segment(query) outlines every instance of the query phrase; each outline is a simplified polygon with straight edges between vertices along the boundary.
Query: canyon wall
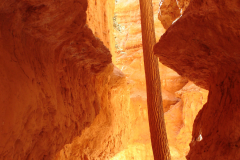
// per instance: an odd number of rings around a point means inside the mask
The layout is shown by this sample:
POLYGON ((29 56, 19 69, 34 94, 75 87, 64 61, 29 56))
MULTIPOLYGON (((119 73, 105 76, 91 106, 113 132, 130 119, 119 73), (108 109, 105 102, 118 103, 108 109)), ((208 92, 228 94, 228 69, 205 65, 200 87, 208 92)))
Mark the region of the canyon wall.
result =
MULTIPOLYGON (((141 22, 139 0, 119 0, 115 7, 115 26, 116 54, 116 65, 126 74, 130 90, 130 118, 132 134, 131 135, 128 147, 124 150, 115 156, 112 160, 119 160, 117 159, 126 160, 130 159, 145 160, 152 160, 153 158, 148 124, 147 107, 146 95, 145 76, 143 59, 141 27, 141 22)), ((193 122, 198 112, 206 101, 207 91, 198 87, 166 66, 160 64, 159 71, 160 69, 163 97, 163 103, 168 137, 172 158, 172 159, 177 160, 187 159, 185 157, 189 150, 189 144, 191 141, 191 137, 193 122)), ((158 19, 159 1, 157 0, 153 0, 156 39, 159 39, 165 31, 164 27, 158 19)), ((179 17, 180 15, 180 9, 179 11, 179 17)))
POLYGON ((112 60, 114 64, 115 62, 115 40, 113 35, 114 35, 113 23, 113 19, 115 6, 115 0, 88 0, 87 19, 87 24, 92 31, 94 35, 100 39, 103 43, 110 51, 112 54, 112 60))
POLYGON ((3 1, 0 5, 0 118, 1 125, 0 136, 0 159, 5 160, 36 159, 66 159, 84 158, 93 159, 98 156, 103 159, 111 156, 127 143, 128 129, 128 112, 129 106, 128 93, 125 75, 111 63, 111 59, 112 55, 100 40, 96 38, 86 24, 86 20, 89 8, 86 0, 51 1, 45 0, 40 1, 28 0, 20 1, 9 0, 3 1), (77 149, 84 149, 80 151, 77 149))
POLYGON ((169 28, 156 45, 154 51, 162 63, 177 71, 181 75, 187 77, 195 83, 209 90, 209 94, 207 102, 198 114, 193 127, 192 140, 190 146, 190 151, 187 157, 190 160, 215 159, 219 160, 234 159, 240 159, 239 144, 240 135, 238 123, 240 119, 239 112, 239 91, 240 87, 239 82, 240 78, 239 75, 240 71, 239 64, 239 42, 240 38, 239 26, 240 6, 239 1, 235 0, 231 1, 223 0, 219 1, 213 0, 192 0, 183 15, 172 25, 169 28))
POLYGON ((127 87, 125 75, 117 68, 115 67, 113 72, 109 81, 109 88, 102 91, 106 93, 104 99, 107 99, 108 104, 102 104, 100 112, 95 119, 89 128, 86 128, 80 136, 76 137, 71 144, 65 145, 63 150, 62 150, 57 154, 56 159, 61 160, 70 160, 68 159, 80 160, 85 159, 90 160, 95 159, 93 160, 101 159, 102 160, 109 159, 117 153, 122 150, 127 146, 130 135, 129 120, 129 92, 127 87))
MULTIPOLYGON (((145 80, 142 53, 140 11, 138 0, 119 0, 116 7, 116 14, 113 13, 115 2, 110 0, 94 0, 43 1, 26 0, 22 1, 4 0, 0 5, 0 126, 0 159, 6 160, 25 159, 57 159, 61 160, 74 159, 110 159, 114 160, 135 159, 142 160, 153 159, 148 124, 145 80), (116 66, 113 65, 115 54, 116 49, 116 66), (116 31, 113 38, 113 25, 116 31)), ((197 86, 179 75, 179 73, 205 88, 210 88, 209 102, 199 114, 195 122, 189 159, 195 159, 198 154, 202 154, 206 157, 212 159, 211 154, 204 154, 202 150, 214 152, 217 147, 224 149, 229 143, 232 149, 228 149, 225 157, 237 150, 238 127, 234 122, 238 120, 237 112, 239 81, 238 72, 237 49, 233 47, 238 43, 237 30, 231 31, 230 35, 205 45, 206 39, 202 40, 196 31, 202 31, 190 29, 191 34, 184 32, 186 26, 193 25, 189 17, 178 30, 171 29, 180 22, 168 27, 175 32, 168 32, 164 35, 172 34, 169 39, 167 35, 164 40, 158 44, 155 50, 163 63, 177 71, 177 73, 161 64, 160 68, 166 125, 172 158, 176 160, 184 159, 189 150, 193 122, 198 112, 206 101, 207 91, 197 86), (197 35, 198 41, 191 42, 192 46, 185 46, 188 56, 169 54, 179 52, 170 50, 176 46, 186 45, 185 40, 192 35, 197 35), (223 44, 227 38, 232 43, 231 47, 216 51, 217 58, 213 56, 213 51, 208 49, 208 45, 217 43, 223 44), (201 61, 188 60, 193 54, 193 45, 203 53, 208 53, 210 59, 201 61), (204 123, 204 119, 211 119, 220 103, 222 116, 227 117, 226 123, 219 112, 216 112, 216 118, 210 123, 204 123), (226 111, 227 103, 233 103, 232 111, 226 111), (223 127, 213 127, 218 121, 218 117, 223 127), (228 121, 232 121, 232 125, 225 130, 228 121), (234 89, 228 90, 229 86, 238 86, 234 89), (221 142, 219 137, 226 137, 225 141, 221 142), (211 63, 214 58, 219 60, 215 63, 211 63), (211 140, 212 135, 217 135, 214 140, 211 140), (177 40, 169 40, 175 36, 177 40), (219 97, 216 92, 223 93, 219 97), (228 50, 234 51, 230 55, 228 50), (229 71, 223 67, 230 67, 229 71), (235 79, 231 79, 232 75, 235 75, 235 79), (167 60, 163 58, 170 56, 167 60), (219 66, 216 70, 214 66, 219 66), (199 63, 203 65, 198 67, 199 63), (223 74, 219 74, 221 70, 223 74), (209 76, 213 73, 213 77, 209 76)), ((203 16, 208 5, 209 4, 196 1, 185 11, 181 20, 187 13, 190 17, 203 16), (199 14, 194 14, 192 10, 199 9, 199 14)), ((164 26, 158 20, 158 0, 153 0, 154 14, 157 39, 165 32, 164 26)), ((223 25, 219 32, 213 32, 205 28, 205 38, 212 34, 223 33, 228 30, 228 26, 223 25)), ((219 2, 226 13, 230 14, 236 12, 228 2, 224 5, 219 2)), ((223 17, 214 6, 211 11, 210 18, 216 16, 223 17)), ((238 24, 233 20, 238 18, 233 15, 233 19, 228 20, 230 26, 233 28, 238 24)), ((198 25, 208 22, 208 17, 201 20, 198 25)), ((217 2, 211 0, 210 4, 217 6, 217 2)), ((207 26, 213 26, 210 22, 207 26)), ((182 13, 179 8, 178 12, 182 13)), ((218 23, 222 24, 219 19, 218 23)))

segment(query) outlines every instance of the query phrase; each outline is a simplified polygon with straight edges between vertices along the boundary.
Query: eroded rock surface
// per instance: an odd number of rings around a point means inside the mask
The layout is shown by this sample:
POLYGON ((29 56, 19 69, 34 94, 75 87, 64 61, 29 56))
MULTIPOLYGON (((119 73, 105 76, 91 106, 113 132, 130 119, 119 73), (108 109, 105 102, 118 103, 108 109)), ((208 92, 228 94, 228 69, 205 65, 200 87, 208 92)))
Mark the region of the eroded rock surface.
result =
POLYGON ((190 2, 190 0, 160 0, 159 7, 160 5, 158 16, 158 18, 161 22, 165 29, 167 29, 171 26, 173 22, 179 18, 184 12, 188 6, 190 2))
POLYGON ((238 91, 240 86, 239 83, 239 64, 240 60, 239 47, 239 42, 240 38, 239 27, 240 6, 237 0, 230 1, 224 0, 220 1, 210 0, 192 0, 188 8, 179 20, 172 25, 161 38, 159 42, 154 49, 155 53, 159 58, 162 63, 177 71, 181 75, 187 77, 200 86, 209 89, 209 94, 208 101, 198 115, 194 123, 193 136, 190 153, 187 158, 191 160, 210 159, 239 159, 239 124, 239 95, 238 91))
POLYGON ((165 117, 167 126, 167 133, 172 137, 169 141, 170 146, 172 150, 172 159, 176 160, 180 159, 181 160, 187 159, 185 157, 188 153, 190 148, 189 143, 191 142, 193 125, 195 118, 206 102, 207 101, 208 91, 197 86, 191 82, 187 84, 180 90, 175 93, 177 97, 181 98, 181 101, 176 104, 177 105, 171 106, 171 107, 169 112, 165 113, 165 117), (175 125, 178 124, 180 125, 175 125))
MULTIPOLYGON (((62 158, 69 157, 58 152, 67 144, 71 146, 84 147, 85 151, 84 150, 77 156, 72 154, 70 158, 86 156, 90 159, 102 153, 93 153, 91 149, 96 148, 101 144, 108 157, 115 153, 125 142, 122 138, 128 130, 127 126, 118 126, 125 114, 116 116, 122 109, 128 112, 128 99, 123 97, 127 94, 125 75, 113 66, 110 53, 100 40, 96 38, 86 24, 87 0, 75 0, 53 1, 46 0, 38 1, 29 0, 23 1, 14 1, 10 0, 1 2, 0 7, 0 123, 1 127, 0 132, 0 159, 5 160, 36 159, 55 159, 57 151, 62 158), (99 134, 99 130, 105 131, 95 139, 97 134, 99 134), (91 136, 86 136, 91 130, 91 136)), ((74 149, 73 152, 65 152, 64 154, 74 153, 74 149)), ((103 152, 102 157, 107 157, 103 152)), ((95 152, 100 152, 103 150, 98 150, 95 152)))
POLYGON ((63 150, 60 151, 56 157, 57 160, 81 159, 96 160, 102 160, 109 159, 122 150, 126 147, 130 138, 130 134, 129 107, 129 94, 128 90, 125 76, 119 69, 115 67, 110 79, 109 84, 109 88, 103 90, 105 97, 103 97, 108 104, 109 105, 101 104, 101 108, 100 112, 97 116, 93 122, 90 127, 84 130, 81 136, 76 137, 71 144, 65 145, 63 150))
POLYGON ((87 19, 87 24, 92 31, 94 35, 100 39, 103 43, 110 51, 112 55, 112 60, 114 64, 115 62, 115 41, 113 31, 114 33, 113 24, 113 18, 114 14, 115 2, 114 0, 88 0, 87 19))
POLYGON ((177 4, 176 0, 161 0, 159 6, 160 4, 160 11, 159 9, 158 17, 165 29, 167 29, 171 26, 172 22, 178 18, 181 14, 180 15, 180 10, 177 4))

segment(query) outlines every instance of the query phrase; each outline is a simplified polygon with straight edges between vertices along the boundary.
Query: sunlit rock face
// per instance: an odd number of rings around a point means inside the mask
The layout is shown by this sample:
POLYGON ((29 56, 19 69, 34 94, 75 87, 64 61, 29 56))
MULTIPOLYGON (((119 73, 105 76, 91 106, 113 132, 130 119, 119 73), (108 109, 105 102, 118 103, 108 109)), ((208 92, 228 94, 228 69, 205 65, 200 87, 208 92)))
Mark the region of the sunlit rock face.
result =
POLYGON ((127 93, 125 75, 119 70, 113 66, 110 53, 100 40, 96 38, 86 24, 87 0, 73 0, 51 1, 47 0, 37 1, 30 0, 18 1, 1 1, 0 8, 0 122, 1 127, 0 132, 0 160, 45 159, 62 159, 66 158, 80 159, 84 158, 93 159, 96 155, 100 155, 105 158, 112 155, 119 150, 125 144, 124 135, 128 135, 128 127, 123 125, 127 123, 128 102, 127 93), (66 151, 71 146, 86 150, 76 152, 73 150, 66 151), (65 152, 59 151, 65 148, 65 152), (106 151, 102 152, 102 148, 106 151), (102 146, 97 150, 101 144, 102 146))
MULTIPOLYGON (((90 160, 101 159, 109 159, 122 150, 126 147, 130 138, 131 134, 130 130, 130 126, 129 89, 126 81, 126 77, 121 70, 114 66, 114 70, 108 78, 108 88, 100 91, 106 94, 104 98, 107 100, 107 104, 101 104, 102 106, 99 115, 95 119, 89 128, 85 129, 80 136, 76 137, 72 143, 64 146, 64 148, 56 155, 56 159, 60 160, 77 159, 86 159, 90 160)), ((115 2, 110 0, 102 1, 89 0, 87 12, 87 22, 88 26, 92 29, 95 36, 99 38, 109 48, 113 56, 115 53, 111 49, 111 44, 114 44, 113 35, 113 14, 115 2)))
POLYGON ((192 136, 192 130, 194 121, 196 116, 206 102, 207 100, 208 91, 197 86, 191 82, 187 83, 182 89, 176 92, 175 93, 177 97, 181 98, 181 101, 176 104, 177 105, 171 106, 171 107, 169 111, 165 113, 165 119, 167 128, 167 132, 169 137, 169 141, 172 158, 172 159, 177 160, 184 160, 189 151, 189 143, 191 142, 192 136))
POLYGON ((109 88, 102 90, 105 96, 104 98, 108 103, 108 105, 101 104, 101 108, 100 112, 95 119, 89 128, 85 129, 79 137, 75 137, 72 143, 64 146, 64 149, 59 152, 56 157, 57 160, 62 160, 77 159, 81 160, 84 159, 91 160, 100 159, 102 160, 109 159, 122 150, 127 146, 130 135, 130 131, 129 110, 129 94, 128 90, 125 76, 120 70, 115 67, 113 72, 109 81, 109 88))
POLYGON ((94 35, 100 39, 103 43, 110 51, 112 55, 112 60, 114 64, 115 62, 115 40, 113 34, 114 30, 113 27, 113 18, 114 14, 115 2, 114 0, 88 0, 87 19, 86 18, 87 24, 92 31, 94 35))
POLYGON ((178 18, 181 14, 180 15, 180 10, 177 4, 176 0, 161 0, 160 3, 160 10, 158 14, 158 17, 165 29, 168 29, 171 25, 174 20, 178 18))
POLYGON ((198 115, 195 121, 192 136, 191 149, 186 159, 192 160, 209 159, 216 159, 220 160, 229 159, 240 159, 239 150, 239 127, 238 123, 240 119, 239 113, 239 102, 240 96, 238 91, 240 86, 239 83, 239 44, 240 37, 239 28, 239 24, 240 8, 239 1, 235 0, 231 1, 223 0, 219 1, 211 0, 193 0, 180 19, 171 26, 161 38, 158 44, 155 46, 154 51, 162 63, 170 67, 175 70, 180 74, 187 77, 198 85, 209 89, 208 101, 198 115))
MULTIPOLYGON (((116 23, 119 25, 115 29, 116 44, 117 54, 117 61, 116 65, 127 75, 131 88, 131 95, 135 97, 138 95, 142 96, 146 96, 146 91, 145 76, 143 59, 142 52, 141 24, 139 0, 127 1, 122 0, 117 3, 115 11, 116 19, 116 23)), ((181 77, 177 73, 166 67, 161 64, 160 63, 160 67, 162 86, 164 94, 164 100, 169 101, 171 98, 172 104, 176 104, 177 101, 174 97, 174 92, 182 88, 188 81, 187 79, 181 77)), ((156 32, 156 37, 160 37, 165 31, 161 24, 157 19, 158 5, 158 1, 153 1, 156 32)), ((168 106, 164 104, 164 108, 168 106)))
MULTIPOLYGON (((115 7, 115 35, 117 55, 116 56, 116 65, 126 74, 130 90, 130 111, 131 133, 130 141, 128 147, 124 150, 116 155, 112 160, 126 160, 130 159, 145 160, 153 160, 153 156, 151 148, 150 136, 148 124, 147 103, 145 77, 142 48, 141 24, 139 0, 119 0, 115 7)), ((163 103, 168 136, 172 159, 176 160, 184 159, 189 150, 189 144, 191 141, 192 135, 191 137, 193 122, 196 115, 206 101, 207 91, 200 88, 191 83, 187 79, 180 76, 172 70, 161 64, 160 65, 159 70, 160 68, 163 97, 163 103)), ((154 14, 155 23, 156 39, 159 39, 160 37, 165 31, 163 26, 158 19, 159 0, 153 0, 154 14)))
POLYGON ((171 26, 173 22, 179 18, 184 12, 188 6, 190 2, 190 0, 160 0, 159 7, 160 5, 158 16, 158 18, 161 22, 165 29, 167 29, 171 26))

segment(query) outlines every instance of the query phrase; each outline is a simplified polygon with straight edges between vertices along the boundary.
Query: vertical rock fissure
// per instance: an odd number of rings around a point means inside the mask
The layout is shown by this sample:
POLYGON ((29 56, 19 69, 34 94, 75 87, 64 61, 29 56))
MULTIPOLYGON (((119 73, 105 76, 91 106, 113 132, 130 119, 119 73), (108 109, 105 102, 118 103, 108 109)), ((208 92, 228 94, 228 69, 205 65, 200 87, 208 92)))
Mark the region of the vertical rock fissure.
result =
POLYGON ((160 76, 159 72, 158 59, 154 56, 153 51, 153 47, 156 43, 154 27, 153 13, 152 2, 151 0, 139 0, 140 2, 141 15, 142 35, 143 49, 144 61, 146 81, 147 93, 147 100, 148 108, 149 122, 151 138, 153 152, 155 160, 169 160, 171 159, 166 131, 166 126, 165 126, 163 109, 162 102, 161 87, 160 76))

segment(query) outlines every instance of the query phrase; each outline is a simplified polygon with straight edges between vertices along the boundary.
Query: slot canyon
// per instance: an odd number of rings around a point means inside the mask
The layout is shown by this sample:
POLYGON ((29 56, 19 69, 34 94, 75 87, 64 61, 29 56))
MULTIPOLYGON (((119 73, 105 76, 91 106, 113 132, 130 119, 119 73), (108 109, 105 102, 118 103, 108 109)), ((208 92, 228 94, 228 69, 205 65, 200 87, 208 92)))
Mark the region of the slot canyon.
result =
MULTIPOLYGON (((0 0, 0 160, 154 160, 149 128, 146 87, 143 54, 140 7, 139 0, 0 0)), ((240 119, 240 55, 239 51, 240 41, 240 0, 152 0, 155 32, 157 44, 152 48, 159 61, 164 116, 169 147, 172 160, 240 160, 240 128, 238 124, 240 119)))

